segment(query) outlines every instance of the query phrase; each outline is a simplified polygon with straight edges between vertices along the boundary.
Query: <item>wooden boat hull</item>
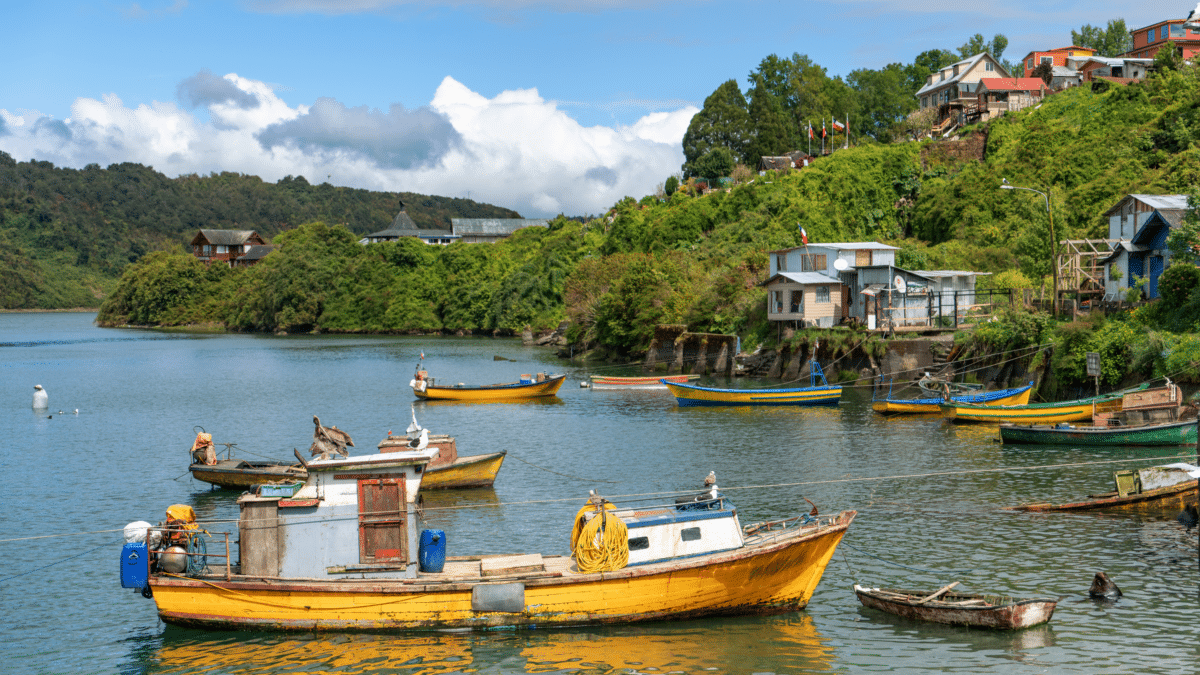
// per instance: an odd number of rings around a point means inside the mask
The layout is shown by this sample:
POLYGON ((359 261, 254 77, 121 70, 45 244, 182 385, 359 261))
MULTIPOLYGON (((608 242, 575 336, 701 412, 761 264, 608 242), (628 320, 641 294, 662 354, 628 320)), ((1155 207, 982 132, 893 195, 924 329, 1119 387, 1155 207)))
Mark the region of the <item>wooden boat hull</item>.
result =
MULTIPOLYGON (((474 456, 458 457, 451 463, 427 469, 422 484, 422 490, 492 487, 505 457, 505 451, 474 456)), ((251 469, 243 470, 232 469, 222 470, 202 464, 194 464, 190 467, 193 477, 220 487, 236 489, 248 489, 256 485, 288 479, 303 481, 308 475, 301 466, 280 464, 281 468, 291 469, 287 472, 277 471, 271 472, 251 469)), ((236 460, 224 460, 236 464, 236 460)))
POLYGON ((540 382, 499 384, 474 387, 448 387, 427 385, 422 391, 414 387, 413 392, 418 398, 426 400, 442 400, 476 402, 497 402, 514 401, 533 398, 555 396, 565 380, 566 375, 560 375, 540 382))
POLYGON ((1004 406, 992 406, 953 402, 943 404, 940 408, 944 417, 957 422, 987 422, 1025 424, 1051 424, 1087 420, 1091 420, 1097 412, 1121 412, 1124 395, 1145 390, 1149 387, 1144 384, 1136 388, 1119 392, 1065 402, 1004 406))
POLYGON ((1042 503, 1005 507, 1005 510, 1037 512, 1067 511, 1074 512, 1098 510, 1117 511, 1164 510, 1176 513, 1199 502, 1195 480, 1178 484, 1157 488, 1123 496, 1115 492, 1095 496, 1079 502, 1060 504, 1042 503))
POLYGON ((693 558, 629 567, 613 572, 581 574, 570 569, 499 577, 465 579, 446 574, 424 575, 408 580, 365 579, 313 580, 259 579, 217 574, 196 578, 152 574, 150 584, 162 621, 173 624, 220 629, 339 630, 388 630, 601 624, 725 615, 768 614, 802 609, 807 605, 826 567, 856 513, 849 510, 822 524, 749 536, 745 548, 693 558), (503 611, 480 608, 479 600, 497 592, 516 594, 516 604, 503 611))
MULTIPOLYGON (((872 402, 872 409, 876 412, 883 414, 938 414, 942 411, 940 407, 944 402, 944 398, 931 398, 929 399, 880 399, 872 402)), ((1009 394, 996 396, 1003 392, 990 392, 992 398, 988 400, 980 400, 990 394, 984 394, 952 397, 952 401, 964 403, 976 403, 989 406, 1006 405, 1027 405, 1033 385, 1028 385, 1023 387, 1006 390, 1009 394)))
POLYGON ((1197 421, 1188 421, 1130 426, 1078 426, 1064 429, 1049 425, 1024 425, 1002 424, 999 429, 1001 441, 1006 444, 1024 444, 1110 446, 1155 446, 1194 445, 1197 440, 1197 421))
POLYGON ((679 406, 742 406, 797 405, 803 406, 820 405, 837 405, 843 389, 839 386, 824 386, 788 389, 723 389, 704 387, 693 385, 665 382, 666 386, 675 397, 679 406))
POLYGON ((290 480, 303 481, 307 475, 306 471, 297 464, 278 461, 245 461, 234 459, 232 460, 219 460, 215 465, 192 464, 189 468, 193 478, 221 487, 246 489, 256 485, 277 481, 290 480))
POLYGON ((1011 630, 1025 628, 1049 622, 1058 601, 1051 599, 1036 599, 998 598, 973 594, 947 593, 937 600, 918 603, 919 599, 927 597, 930 593, 913 590, 865 588, 856 584, 854 590, 861 603, 865 606, 909 619, 945 624, 1002 630, 1011 630), (965 601, 977 604, 960 604, 965 601))
POLYGON ((695 374, 691 375, 681 375, 634 377, 590 376, 591 386, 596 389, 666 389, 664 381, 676 383, 685 383, 700 380, 700 375, 695 374))

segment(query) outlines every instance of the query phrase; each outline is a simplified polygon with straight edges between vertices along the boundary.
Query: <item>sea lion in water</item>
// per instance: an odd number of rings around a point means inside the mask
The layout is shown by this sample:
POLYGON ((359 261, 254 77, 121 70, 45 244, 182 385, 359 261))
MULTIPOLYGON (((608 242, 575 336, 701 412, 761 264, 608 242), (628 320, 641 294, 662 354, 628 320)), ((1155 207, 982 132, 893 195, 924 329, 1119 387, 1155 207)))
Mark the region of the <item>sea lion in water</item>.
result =
POLYGON ((1115 600, 1123 595, 1121 591, 1114 582, 1107 577, 1103 571, 1096 574, 1089 591, 1089 595, 1093 598, 1115 600))

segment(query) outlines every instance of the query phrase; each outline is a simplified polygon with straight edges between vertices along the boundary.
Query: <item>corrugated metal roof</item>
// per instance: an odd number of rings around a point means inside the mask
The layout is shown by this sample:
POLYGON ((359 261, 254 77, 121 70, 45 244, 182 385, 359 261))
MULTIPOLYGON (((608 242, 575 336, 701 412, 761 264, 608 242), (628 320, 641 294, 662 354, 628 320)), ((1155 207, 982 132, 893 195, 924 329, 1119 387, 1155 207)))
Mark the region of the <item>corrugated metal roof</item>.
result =
POLYGON ((527 227, 548 227, 548 219, 517 219, 495 218, 451 218, 453 232, 460 236, 484 235, 497 236, 507 236, 520 229, 527 227))
POLYGON ((938 270, 934 271, 922 270, 913 273, 928 278, 940 278, 958 276, 980 276, 991 275, 992 273, 968 271, 948 270, 938 270))
MULTIPOLYGON (((875 242, 841 243, 810 243, 807 248, 826 248, 836 250, 899 250, 899 248, 875 242)), ((804 245, 790 248, 769 251, 768 253, 783 253, 806 248, 804 245)))
POLYGON ((1110 216, 1122 207, 1128 200, 1135 200, 1145 204, 1153 209, 1187 209, 1187 195, 1180 194, 1166 195, 1132 194, 1128 194, 1102 214, 1106 217, 1110 216))
POLYGON ((814 272, 803 272, 799 273, 785 272, 779 272, 764 282, 763 285, 767 285, 781 277, 800 284, 841 284, 840 280, 826 275, 814 272))

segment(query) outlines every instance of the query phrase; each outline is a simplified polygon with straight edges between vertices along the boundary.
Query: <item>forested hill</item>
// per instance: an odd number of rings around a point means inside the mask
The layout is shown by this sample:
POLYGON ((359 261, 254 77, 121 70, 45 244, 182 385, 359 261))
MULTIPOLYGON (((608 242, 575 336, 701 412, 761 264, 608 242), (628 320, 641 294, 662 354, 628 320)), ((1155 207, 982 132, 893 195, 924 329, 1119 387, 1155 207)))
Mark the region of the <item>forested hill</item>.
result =
POLYGON ((125 266, 149 252, 187 244, 198 229, 254 229, 267 239, 305 222, 319 221, 343 224, 354 233, 363 234, 386 228, 397 214, 401 200, 419 228, 449 230, 451 217, 521 217, 514 211, 469 200, 401 192, 379 192, 309 183, 302 175, 268 183, 255 176, 226 172, 207 176, 187 175, 171 179, 149 167, 133 163, 114 164, 105 169, 93 163, 81 170, 57 167, 46 161, 19 162, 0 151, 0 309, 95 307, 112 288, 125 266))

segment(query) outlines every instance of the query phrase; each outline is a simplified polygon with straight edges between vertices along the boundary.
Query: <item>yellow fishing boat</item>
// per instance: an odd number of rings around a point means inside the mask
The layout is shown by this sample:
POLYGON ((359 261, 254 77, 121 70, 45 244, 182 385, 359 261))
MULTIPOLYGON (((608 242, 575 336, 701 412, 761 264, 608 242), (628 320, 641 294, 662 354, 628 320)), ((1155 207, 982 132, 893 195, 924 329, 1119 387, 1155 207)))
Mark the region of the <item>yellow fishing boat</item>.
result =
MULTIPOLYGON (((1048 424, 1086 420, 1091 420, 1095 414, 1102 413, 1121 412, 1123 397, 1129 392, 1123 391, 1104 395, 1070 401, 1021 405, 989 405, 953 402, 943 403, 940 407, 943 417, 956 421, 1003 422, 1025 424, 1048 424)), ((1147 385, 1142 385, 1138 390, 1145 389, 1147 385)))
POLYGON ((424 371, 418 371, 409 384, 418 398, 428 400, 444 400, 474 402, 502 402, 555 396, 565 380, 566 375, 550 376, 540 372, 536 377, 524 375, 519 382, 473 386, 466 386, 461 383, 449 386, 439 385, 424 371))
POLYGON ((576 515, 570 556, 515 555, 446 557, 445 534, 436 530, 419 530, 418 488, 434 451, 427 449, 306 462, 307 484, 288 497, 242 494, 236 560, 230 553, 230 533, 212 535, 199 529, 189 506, 171 506, 166 527, 140 521, 127 526, 121 561, 121 584, 153 598, 163 622, 196 627, 259 630, 388 630, 594 624, 784 612, 805 608, 856 512, 847 510, 833 517, 805 515, 742 527, 735 506, 720 492, 711 473, 703 490, 672 498, 618 505, 593 494, 576 515))
MULTIPOLYGON (((937 414, 941 412, 941 405, 947 401, 945 397, 906 399, 887 398, 872 400, 872 410, 882 414, 937 414)), ((991 406, 1008 405, 1027 405, 1031 393, 1032 381, 1029 385, 990 392, 984 392, 951 397, 951 401, 958 403, 967 403, 991 406)))
POLYGON ((836 385, 829 385, 819 364, 813 359, 810 363, 810 386, 798 388, 779 388, 733 389, 706 387, 670 381, 664 378, 662 382, 675 397, 680 407, 707 406, 751 406, 796 405, 804 406, 821 405, 838 405, 843 387, 836 385), (822 385, 817 385, 817 377, 821 380, 822 385))

